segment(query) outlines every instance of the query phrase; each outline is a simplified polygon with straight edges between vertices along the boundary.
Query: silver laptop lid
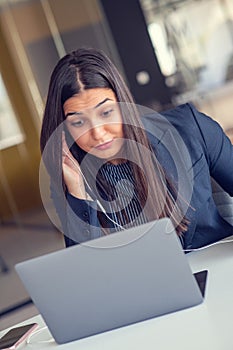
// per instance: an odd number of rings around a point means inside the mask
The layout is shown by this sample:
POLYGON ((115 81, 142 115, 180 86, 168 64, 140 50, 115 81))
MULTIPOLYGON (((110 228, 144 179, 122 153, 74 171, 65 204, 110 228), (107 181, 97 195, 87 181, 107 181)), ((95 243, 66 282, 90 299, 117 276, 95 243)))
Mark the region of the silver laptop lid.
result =
POLYGON ((165 218, 107 236, 23 262, 16 265, 16 269, 34 303, 44 319, 49 329, 57 343, 64 343, 169 313, 196 305, 202 302, 203 298, 200 291, 170 220, 165 218))

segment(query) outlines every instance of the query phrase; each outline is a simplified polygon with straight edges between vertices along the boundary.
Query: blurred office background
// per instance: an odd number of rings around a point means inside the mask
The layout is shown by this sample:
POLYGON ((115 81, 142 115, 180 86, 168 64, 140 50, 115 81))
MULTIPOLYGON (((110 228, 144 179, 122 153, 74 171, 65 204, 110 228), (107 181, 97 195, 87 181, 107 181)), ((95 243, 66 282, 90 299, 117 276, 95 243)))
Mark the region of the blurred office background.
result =
POLYGON ((39 185, 40 154, 39 145, 39 138, 42 115, 51 72, 58 59, 70 51, 82 46, 89 46, 102 49, 112 58, 124 76, 134 96, 137 103, 151 107, 159 111, 189 101, 193 102, 200 110, 208 114, 219 122, 229 135, 233 135, 233 10, 233 0, 81 0, 0 0, 0 317, 0 329, 10 326, 37 313, 14 270, 14 263, 64 247, 61 233, 53 224, 48 216, 44 206, 49 207, 49 193, 45 191, 42 202, 39 185))

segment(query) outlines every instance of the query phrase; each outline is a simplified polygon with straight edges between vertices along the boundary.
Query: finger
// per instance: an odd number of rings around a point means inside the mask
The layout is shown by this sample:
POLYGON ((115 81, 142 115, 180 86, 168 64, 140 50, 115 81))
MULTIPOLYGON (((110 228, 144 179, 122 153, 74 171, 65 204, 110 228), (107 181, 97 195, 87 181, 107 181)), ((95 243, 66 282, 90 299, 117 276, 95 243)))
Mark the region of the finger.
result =
POLYGON ((70 152, 68 153, 64 151, 63 152, 63 164, 66 164, 71 168, 77 171, 79 171, 80 168, 78 163, 75 158, 74 158, 70 152))

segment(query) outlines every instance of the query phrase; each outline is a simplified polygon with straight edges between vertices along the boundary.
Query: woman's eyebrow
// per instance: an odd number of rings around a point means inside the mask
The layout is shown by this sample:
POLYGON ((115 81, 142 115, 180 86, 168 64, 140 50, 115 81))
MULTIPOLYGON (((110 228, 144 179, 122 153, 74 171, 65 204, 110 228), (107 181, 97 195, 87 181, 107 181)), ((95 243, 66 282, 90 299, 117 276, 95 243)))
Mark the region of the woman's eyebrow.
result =
POLYGON ((98 105, 94 106, 94 109, 98 108, 100 106, 106 102, 109 101, 114 101, 112 99, 108 98, 105 99, 97 104, 98 105))
POLYGON ((81 115, 84 113, 80 112, 70 112, 65 115, 66 119, 68 116, 77 115, 81 115))
MULTIPOLYGON (((92 108, 95 109, 99 107, 103 104, 108 101, 113 101, 112 99, 108 98, 104 99, 104 100, 99 102, 97 105, 92 108)), ((67 118, 68 116, 75 115, 81 115, 84 113, 82 112, 70 112, 66 114, 65 117, 67 118)))

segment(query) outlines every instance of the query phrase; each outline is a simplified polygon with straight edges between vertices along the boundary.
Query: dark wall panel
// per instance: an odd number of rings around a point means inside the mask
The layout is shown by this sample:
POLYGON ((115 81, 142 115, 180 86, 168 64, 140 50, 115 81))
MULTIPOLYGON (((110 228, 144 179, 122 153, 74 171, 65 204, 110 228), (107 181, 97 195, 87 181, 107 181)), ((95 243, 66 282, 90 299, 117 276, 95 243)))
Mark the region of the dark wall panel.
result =
POLYGON ((146 24, 142 10, 138 0, 119 0, 117 1, 101 0, 102 5, 120 56, 131 90, 137 103, 154 106, 158 103, 163 107, 169 105, 171 101, 169 90, 165 84, 163 75, 161 73, 155 53, 148 33, 146 24), (146 84, 141 84, 138 82, 137 75, 141 71, 141 77, 146 79, 149 75, 149 80, 146 84))

